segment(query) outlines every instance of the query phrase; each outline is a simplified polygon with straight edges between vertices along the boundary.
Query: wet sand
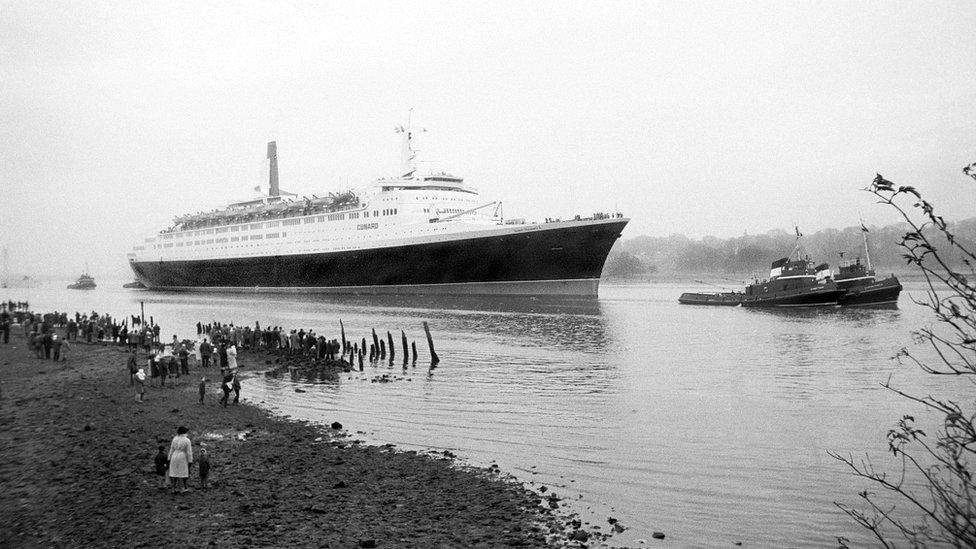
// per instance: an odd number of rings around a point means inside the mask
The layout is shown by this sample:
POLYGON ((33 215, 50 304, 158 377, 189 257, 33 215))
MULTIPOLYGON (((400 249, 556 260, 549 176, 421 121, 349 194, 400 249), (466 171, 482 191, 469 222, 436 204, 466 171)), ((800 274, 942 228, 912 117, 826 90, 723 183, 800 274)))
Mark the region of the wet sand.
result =
MULTIPOLYGON (((562 547, 574 533, 544 499, 492 470, 458 467, 447 457, 356 444, 327 428, 275 418, 253 405, 219 407, 219 375, 215 367, 203 371, 191 363, 192 375, 177 387, 147 387, 145 403, 136 402, 126 366, 127 355, 120 347, 73 343, 67 364, 38 359, 29 355, 22 332, 16 328, 9 343, 0 348, 0 547, 161 547, 175 545, 194 547, 562 547), (209 489, 200 489, 197 467, 191 468, 191 492, 177 495, 159 488, 152 461, 160 444, 167 450, 179 425, 188 426, 196 457, 206 447, 212 464, 209 489), (197 389, 202 371, 210 380, 205 405, 199 405, 197 389)), ((262 356, 254 356, 243 363, 256 364, 262 356)))

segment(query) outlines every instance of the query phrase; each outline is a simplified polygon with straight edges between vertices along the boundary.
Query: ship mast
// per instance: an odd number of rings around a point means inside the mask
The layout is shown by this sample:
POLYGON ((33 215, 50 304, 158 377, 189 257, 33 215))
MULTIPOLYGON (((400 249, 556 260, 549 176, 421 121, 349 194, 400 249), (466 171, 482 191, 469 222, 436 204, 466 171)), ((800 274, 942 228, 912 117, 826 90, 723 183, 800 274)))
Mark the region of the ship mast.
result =
POLYGON ((870 256, 868 246, 868 242, 867 235, 868 231, 862 220, 861 222, 862 236, 866 261, 866 267, 868 271, 872 271, 870 256))
POLYGON ((403 135, 401 151, 401 173, 400 178, 405 179, 411 179, 416 170, 414 160, 417 152, 412 149, 411 142, 412 136, 411 127, 412 109, 409 110, 408 117, 408 123, 406 127, 399 125, 395 127, 395 132, 403 135))

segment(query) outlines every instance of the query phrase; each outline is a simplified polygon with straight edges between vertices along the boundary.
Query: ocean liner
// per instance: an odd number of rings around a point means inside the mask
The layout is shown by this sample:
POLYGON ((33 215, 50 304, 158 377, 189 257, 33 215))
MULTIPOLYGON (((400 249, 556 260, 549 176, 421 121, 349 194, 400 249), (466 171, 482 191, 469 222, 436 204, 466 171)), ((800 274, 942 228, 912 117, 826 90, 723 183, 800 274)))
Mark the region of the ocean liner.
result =
POLYGON ((504 218, 501 202, 486 202, 459 177, 443 173, 421 175, 416 172, 409 128, 397 127, 402 136, 401 176, 376 181, 368 199, 351 192, 308 198, 294 196, 279 187, 276 142, 267 144, 270 164, 268 192, 249 200, 232 203, 222 210, 176 217, 173 225, 133 247, 127 258, 136 278, 149 289, 180 291, 361 293, 366 294, 475 294, 595 296, 606 257, 629 220, 619 213, 537 223, 504 218))

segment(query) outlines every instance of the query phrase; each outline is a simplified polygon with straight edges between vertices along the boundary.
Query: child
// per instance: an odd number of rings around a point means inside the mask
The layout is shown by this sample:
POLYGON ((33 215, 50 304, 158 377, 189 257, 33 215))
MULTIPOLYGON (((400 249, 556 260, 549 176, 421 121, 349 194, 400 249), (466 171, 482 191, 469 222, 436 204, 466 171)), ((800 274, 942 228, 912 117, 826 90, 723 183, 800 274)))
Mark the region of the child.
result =
POLYGON ((202 377, 199 386, 199 403, 204 405, 204 399, 206 392, 206 383, 207 379, 204 377, 202 377))
POLYGON ((137 387, 136 394, 136 402, 143 402, 144 398, 145 388, 146 375, 144 369, 139 369, 136 374, 137 387))
POLYGON ((209 457, 206 449, 202 449, 198 464, 199 466, 200 484, 202 489, 207 489, 208 477, 210 468, 209 457))
POLYGON ((169 464, 169 460, 163 445, 158 445, 158 454, 155 456, 154 461, 156 474, 160 479, 160 489, 166 489, 167 485, 167 475, 169 464))

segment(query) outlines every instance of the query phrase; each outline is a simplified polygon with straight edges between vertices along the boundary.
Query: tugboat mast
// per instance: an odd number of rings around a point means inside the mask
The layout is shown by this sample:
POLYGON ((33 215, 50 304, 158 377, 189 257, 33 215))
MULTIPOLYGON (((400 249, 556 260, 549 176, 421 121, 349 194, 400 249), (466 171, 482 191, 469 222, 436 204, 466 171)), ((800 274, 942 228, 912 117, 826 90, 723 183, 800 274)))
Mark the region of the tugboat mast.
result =
POLYGON ((867 271, 872 271, 870 256, 868 246, 868 241, 867 236, 868 230, 861 219, 862 238, 863 242, 866 261, 866 265, 867 271))

